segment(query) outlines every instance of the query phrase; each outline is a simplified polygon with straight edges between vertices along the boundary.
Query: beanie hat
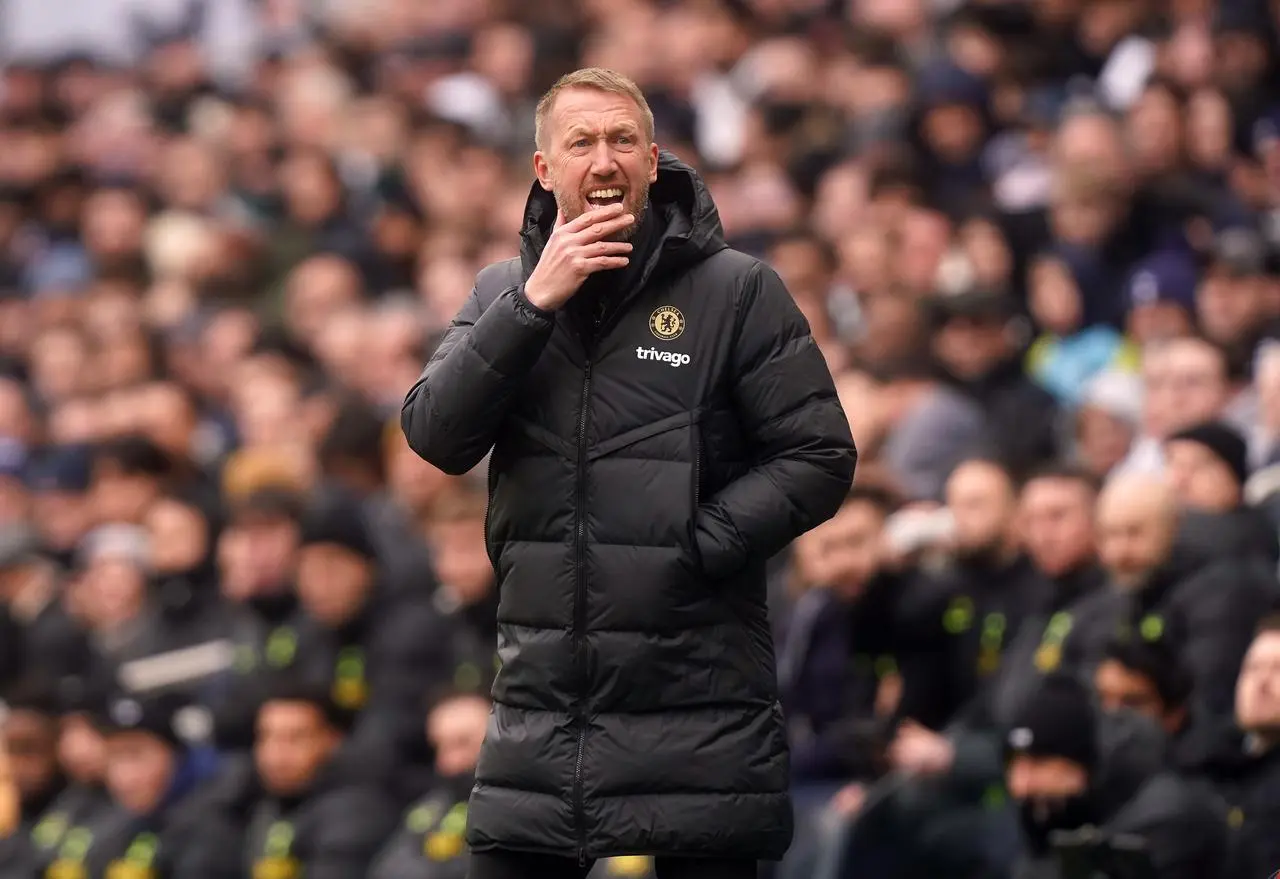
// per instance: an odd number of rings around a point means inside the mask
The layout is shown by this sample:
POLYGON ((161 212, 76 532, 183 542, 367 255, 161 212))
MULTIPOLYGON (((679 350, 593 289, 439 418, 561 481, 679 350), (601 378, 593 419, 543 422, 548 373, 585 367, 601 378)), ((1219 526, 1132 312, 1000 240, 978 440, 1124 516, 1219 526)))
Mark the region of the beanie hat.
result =
POLYGON ((1247 445, 1240 433, 1226 423, 1218 421, 1209 421, 1195 425, 1170 436, 1166 442, 1177 441, 1190 441, 1201 445, 1209 450, 1229 468, 1239 484, 1243 485, 1248 477, 1248 454, 1247 445))
POLYGON ((302 545, 331 544, 344 548, 368 560, 373 560, 378 556, 361 507, 355 500, 336 492, 326 497, 319 498, 304 515, 302 526, 302 545))
POLYGON ((1007 740, 1007 756, 1021 755, 1064 758, 1080 765, 1089 771, 1097 764, 1098 754, 1095 708, 1090 693, 1077 678, 1065 674, 1053 674, 1044 678, 1040 688, 1035 690, 1015 714, 1007 740))
POLYGON ((145 732, 180 750, 202 743, 209 738, 212 727, 211 717, 206 709, 191 704, 176 693, 149 695, 118 693, 108 699, 104 708, 96 718, 98 728, 105 735, 132 731, 145 732))

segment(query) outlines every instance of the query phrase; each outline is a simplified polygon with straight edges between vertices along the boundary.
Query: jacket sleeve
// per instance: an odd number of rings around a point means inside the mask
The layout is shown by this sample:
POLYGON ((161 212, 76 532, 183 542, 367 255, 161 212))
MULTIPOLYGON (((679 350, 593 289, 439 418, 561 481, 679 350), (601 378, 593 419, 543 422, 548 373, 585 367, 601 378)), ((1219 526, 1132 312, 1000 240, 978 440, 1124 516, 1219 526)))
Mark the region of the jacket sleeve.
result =
POLYGON ((763 561, 787 546, 795 538, 835 514, 851 486, 857 457, 848 422, 837 397, 831 374, 803 316, 774 270, 759 262, 745 281, 737 316, 733 352, 732 398, 755 462, 751 469, 700 506, 695 521, 696 547, 704 572, 713 579, 728 576, 751 561, 763 561))
POLYGON ((451 324, 420 377, 407 394, 401 413, 401 426, 410 447, 423 459, 450 475, 462 475, 476 466, 493 445, 495 436, 524 375, 534 366, 552 332, 554 315, 531 304, 524 295, 522 286, 507 287, 487 308, 482 303, 485 275, 482 271, 472 295, 451 324))

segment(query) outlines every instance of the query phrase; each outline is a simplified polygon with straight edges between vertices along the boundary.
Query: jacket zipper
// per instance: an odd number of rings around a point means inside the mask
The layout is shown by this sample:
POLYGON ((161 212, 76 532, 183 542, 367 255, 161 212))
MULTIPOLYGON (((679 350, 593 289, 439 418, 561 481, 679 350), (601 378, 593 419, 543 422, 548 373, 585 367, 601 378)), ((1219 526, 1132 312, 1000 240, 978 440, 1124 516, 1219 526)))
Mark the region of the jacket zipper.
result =
POLYGON ((585 706, 587 685, 586 648, 583 640, 586 626, 586 507, 587 434, 592 366, 591 353, 587 353, 585 364, 577 442, 578 460, 577 485, 576 582, 574 609, 573 636, 580 691, 577 708, 578 737, 574 779, 574 805, 579 841, 579 867, 585 867, 587 842, 582 773, 585 746, 586 720, 585 706))

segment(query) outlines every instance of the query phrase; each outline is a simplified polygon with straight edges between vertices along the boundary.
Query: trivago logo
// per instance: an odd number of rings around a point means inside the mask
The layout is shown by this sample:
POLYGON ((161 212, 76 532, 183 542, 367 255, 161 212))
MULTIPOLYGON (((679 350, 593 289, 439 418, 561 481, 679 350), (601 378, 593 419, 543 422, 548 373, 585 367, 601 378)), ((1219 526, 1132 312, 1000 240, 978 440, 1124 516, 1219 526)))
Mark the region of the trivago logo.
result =
POLYGON ((690 356, 686 354, 667 351, 662 351, 652 348, 636 347, 636 359, 663 362, 674 368, 689 364, 691 360, 690 356))

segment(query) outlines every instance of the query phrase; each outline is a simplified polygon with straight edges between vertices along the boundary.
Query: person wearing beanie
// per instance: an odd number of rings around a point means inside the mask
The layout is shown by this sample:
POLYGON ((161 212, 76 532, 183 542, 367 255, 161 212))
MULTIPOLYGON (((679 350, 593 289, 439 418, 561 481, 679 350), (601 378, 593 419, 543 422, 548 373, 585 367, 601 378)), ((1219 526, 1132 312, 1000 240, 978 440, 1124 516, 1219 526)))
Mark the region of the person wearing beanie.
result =
POLYGON ((1208 421, 1193 425, 1170 436, 1165 443, 1166 475, 1186 515, 1180 531, 1180 541, 1209 556, 1224 558, 1259 557, 1273 569, 1280 560, 1280 543, 1275 530, 1264 513, 1245 504, 1244 487, 1249 475, 1247 445, 1244 437, 1231 426, 1221 421, 1208 421))
POLYGON ((77 855, 87 876, 148 876, 167 879, 186 876, 231 877, 238 875, 240 836, 215 783, 220 763, 215 752, 206 747, 211 725, 207 712, 175 694, 139 694, 117 691, 96 711, 95 721, 105 743, 105 782, 111 801, 110 814, 100 832, 94 834, 85 852, 66 841, 60 848, 58 860, 65 861, 77 855))
POLYGON ((391 772, 399 755, 419 740, 421 719, 413 709, 423 681, 435 680, 448 667, 448 641, 423 637, 438 628, 428 594, 401 594, 389 589, 358 498, 337 489, 317 494, 301 519, 301 545, 295 581, 299 607, 295 616, 296 648, 293 664, 309 683, 326 685, 340 708, 359 713, 359 720, 343 755, 370 773, 391 772))
MULTIPOLYGON (((1176 774, 1162 769, 1157 762, 1134 759, 1131 715, 1111 715, 1097 710, 1094 693, 1078 678, 1060 672, 1046 677, 1042 687, 1019 708, 1005 741, 1007 790, 1018 808, 1026 848, 1013 876, 1060 876, 1062 835, 1088 827, 1096 827, 1104 840, 1126 837, 1143 842, 1154 873, 1162 879, 1199 879, 1216 877, 1226 850, 1226 820, 1214 797, 1176 774)), ((1099 859, 1088 866, 1105 873, 1105 854, 1095 851, 1085 856, 1099 859)), ((1144 736, 1151 726, 1140 717, 1145 751, 1153 750, 1144 736)))

